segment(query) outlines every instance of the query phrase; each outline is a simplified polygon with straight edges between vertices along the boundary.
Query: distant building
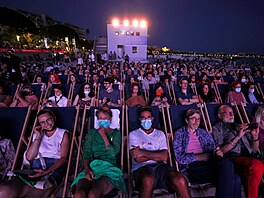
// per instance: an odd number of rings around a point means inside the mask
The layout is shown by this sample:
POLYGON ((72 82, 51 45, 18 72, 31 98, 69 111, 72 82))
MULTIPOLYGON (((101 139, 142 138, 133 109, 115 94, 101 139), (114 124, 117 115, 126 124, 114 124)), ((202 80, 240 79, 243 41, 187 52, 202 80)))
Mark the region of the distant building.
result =
POLYGON ((108 49, 107 48, 108 54, 112 54, 116 53, 116 58, 119 59, 124 59, 126 58, 128 54, 129 60, 130 61, 146 61, 147 59, 147 39, 148 35, 147 30, 147 25, 146 21, 140 21, 136 20, 132 21, 124 20, 125 21, 121 24, 118 19, 114 19, 112 22, 107 24, 107 35, 108 45, 107 43, 108 49))

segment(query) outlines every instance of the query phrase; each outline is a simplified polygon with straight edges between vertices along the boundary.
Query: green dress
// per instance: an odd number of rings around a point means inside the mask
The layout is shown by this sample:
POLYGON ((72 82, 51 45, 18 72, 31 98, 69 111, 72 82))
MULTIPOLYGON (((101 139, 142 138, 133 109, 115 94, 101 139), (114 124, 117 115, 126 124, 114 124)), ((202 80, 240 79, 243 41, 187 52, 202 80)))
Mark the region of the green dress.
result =
MULTIPOLYGON (((83 160, 88 160, 90 163, 90 167, 94 174, 94 180, 98 179, 102 177, 106 177, 109 182, 116 188, 123 192, 127 190, 126 189, 122 171, 118 167, 117 162, 117 158, 120 153, 121 135, 120 131, 116 129, 112 129, 110 132, 106 133, 110 143, 107 150, 102 136, 98 133, 96 129, 90 129, 87 134, 84 145, 83 150, 83 160)), ((80 172, 73 182, 72 186, 78 183, 79 179, 85 178, 85 171, 80 172)))

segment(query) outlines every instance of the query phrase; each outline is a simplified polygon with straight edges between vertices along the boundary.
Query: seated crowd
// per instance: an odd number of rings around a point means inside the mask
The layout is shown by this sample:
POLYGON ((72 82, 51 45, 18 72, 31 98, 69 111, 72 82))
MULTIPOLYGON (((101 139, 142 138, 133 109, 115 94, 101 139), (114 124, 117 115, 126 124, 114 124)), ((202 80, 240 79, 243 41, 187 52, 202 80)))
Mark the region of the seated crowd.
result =
MULTIPOLYGON (((264 99, 263 90, 264 86, 263 67, 252 65, 250 72, 246 69, 249 65, 241 65, 236 68, 227 69, 213 61, 187 61, 177 60, 171 63, 155 64, 106 62, 102 64, 96 64, 92 61, 86 63, 79 61, 80 53, 77 60, 82 64, 74 65, 70 58, 66 56, 64 62, 50 63, 21 63, 17 65, 10 65, 10 61, 3 61, 2 65, 0 91, 0 108, 25 107, 30 107, 38 112, 36 116, 38 124, 33 130, 32 142, 25 152, 25 160, 29 162, 29 170, 14 171, 14 175, 11 179, 0 184, 0 197, 48 197, 60 185, 65 175, 71 141, 69 133, 64 129, 58 128, 56 118, 52 110, 42 109, 46 107, 62 107, 79 106, 82 111, 86 108, 96 107, 97 128, 86 125, 84 142, 82 150, 82 170, 72 182, 70 188, 75 197, 100 197, 108 195, 115 190, 122 192, 128 191, 120 165, 120 152, 122 148, 122 129, 111 128, 113 114, 110 109, 127 106, 140 108, 138 118, 139 128, 132 131, 127 131, 128 148, 132 163, 131 170, 135 183, 135 190, 139 191, 139 197, 152 197, 154 189, 165 189, 170 193, 176 193, 178 197, 191 197, 188 184, 212 183, 216 188, 215 197, 232 198, 242 197, 241 191, 243 184, 246 196, 250 198, 264 197, 263 191, 264 159, 264 109, 263 105, 264 99), (212 133, 204 129, 200 124, 203 118, 201 110, 190 109, 185 112, 185 125, 174 131, 172 149, 167 134, 163 132, 166 123, 160 124, 161 130, 153 126, 154 116, 152 110, 156 105, 162 112, 164 106, 169 109, 171 105, 194 105, 203 106, 210 103, 220 105, 216 115, 220 121, 212 127, 212 133), (232 106, 242 105, 260 104, 251 121, 257 125, 236 123, 232 106), (177 161, 180 170, 168 163, 170 158, 177 161), (26 68, 27 72, 22 76, 21 72, 20 67, 26 68)), ((0 169, 4 170, 7 166, 5 161, 1 160, 0 169)), ((170 119, 181 119, 176 116, 170 119)))

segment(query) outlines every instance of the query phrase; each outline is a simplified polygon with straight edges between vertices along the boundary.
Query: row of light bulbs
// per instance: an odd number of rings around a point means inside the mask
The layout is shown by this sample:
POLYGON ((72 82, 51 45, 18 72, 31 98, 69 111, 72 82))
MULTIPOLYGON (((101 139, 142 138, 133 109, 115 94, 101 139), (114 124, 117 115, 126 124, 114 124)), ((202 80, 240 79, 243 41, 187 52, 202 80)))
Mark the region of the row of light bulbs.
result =
MULTIPOLYGON (((134 20, 133 19, 132 24, 134 27, 138 27, 140 26, 141 28, 145 28, 147 26, 147 22, 144 20, 138 21, 140 20, 134 20)), ((113 18, 112 23, 114 26, 119 26, 120 24, 120 23, 119 19, 114 19, 113 18)), ((123 25, 125 26, 129 26, 129 19, 128 21, 127 19, 123 21, 123 25)))

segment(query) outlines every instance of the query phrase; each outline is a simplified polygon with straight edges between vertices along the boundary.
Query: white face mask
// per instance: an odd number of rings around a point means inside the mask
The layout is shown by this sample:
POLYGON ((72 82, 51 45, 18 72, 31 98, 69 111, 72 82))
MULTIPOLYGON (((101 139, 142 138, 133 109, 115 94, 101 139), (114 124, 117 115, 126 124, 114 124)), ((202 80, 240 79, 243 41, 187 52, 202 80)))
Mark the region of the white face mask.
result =
POLYGON ((246 82, 246 79, 241 79, 241 82, 244 83, 246 82))
POLYGON ((88 95, 90 92, 91 91, 84 91, 84 94, 88 95))
POLYGON ((239 93, 240 91, 241 93, 241 88, 235 88, 235 92, 239 93))
POLYGON ((250 94, 251 93, 254 93, 254 87, 253 89, 249 89, 250 94))

